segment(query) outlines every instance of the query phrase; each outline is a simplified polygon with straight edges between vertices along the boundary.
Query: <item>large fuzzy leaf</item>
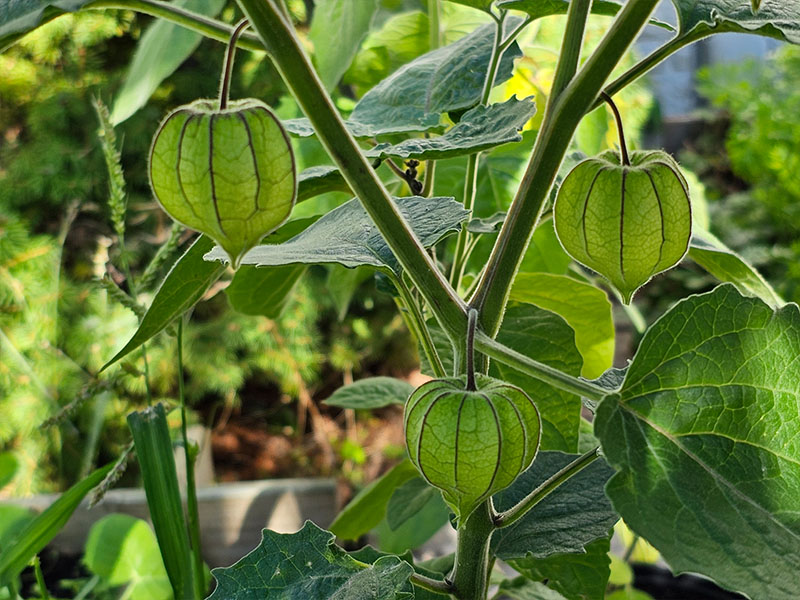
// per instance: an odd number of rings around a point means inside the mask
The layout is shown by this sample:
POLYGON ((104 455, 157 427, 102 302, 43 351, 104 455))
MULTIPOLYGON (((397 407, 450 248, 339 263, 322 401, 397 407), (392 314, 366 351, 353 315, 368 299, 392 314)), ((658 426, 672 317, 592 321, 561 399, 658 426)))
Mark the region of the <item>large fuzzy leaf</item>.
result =
POLYGON ((402 159, 436 160, 472 154, 511 142, 518 142, 522 140, 520 132, 525 124, 535 113, 536 106, 530 99, 518 100, 513 97, 505 102, 489 106, 479 105, 465 113, 459 122, 442 136, 426 138, 416 138, 408 139, 396 144, 384 143, 376 146, 365 153, 369 158, 385 158, 390 157, 402 159))
MULTIPOLYGON (((310 264, 336 263, 352 268, 364 265, 391 270, 395 273, 400 273, 401 267, 381 234, 357 199, 353 199, 328 213, 304 231, 282 244, 256 246, 244 256, 241 263, 262 266, 295 264, 299 263, 310 264)), ((409 197, 395 199, 398 208, 422 244, 427 247, 432 246, 449 233, 458 231, 469 213, 452 198, 434 198, 409 197)), ((218 246, 206 255, 207 260, 227 260, 227 254, 218 246)))
POLYGON ((676 572, 696 571, 751 597, 787 600, 798 598, 797 569, 800 564, 800 352, 800 310, 794 303, 775 311, 759 299, 742 297, 732 285, 722 285, 712 292, 687 298, 670 310, 647 332, 627 373, 622 390, 599 404, 594 427, 609 462, 620 471, 610 481, 607 492, 629 527, 653 544, 676 572))
POLYGON ((686 35, 692 32, 742 32, 759 34, 795 43, 800 43, 800 0, 763 0, 756 9, 752 0, 672 0, 678 13, 679 23, 679 35, 686 35))
MULTIPOLYGON (((561 485, 537 504, 523 517, 513 525, 496 531, 492 539, 492 545, 498 557, 504 560, 531 558, 541 559, 557 554, 581 552, 594 540, 606 537, 618 518, 604 492, 604 486, 614 472, 603 459, 598 459, 561 485)), ((507 489, 494 496, 495 507, 500 511, 509 509, 551 476, 574 460, 578 456, 554 452, 540 452, 531 467, 525 472, 507 489)))
POLYGON ((587 545, 584 552, 553 555, 542 559, 532 558, 518 559, 509 561, 510 565, 527 578, 536 581, 547 581, 547 585, 561 593, 568 600, 604 600, 610 572, 611 560, 608 553, 610 548, 610 537, 598 539, 587 545))
MULTIPOLYGON (((400 68, 364 95, 352 112, 350 120, 369 128, 372 135, 405 131, 424 131, 438 127, 441 113, 466 109, 478 104, 483 87, 485 75, 490 61, 495 31, 495 24, 486 24, 454 43, 427 53, 400 68)), ((497 73, 496 84, 502 83, 511 77, 514 60, 522 54, 515 42, 503 53, 497 73)), ((518 18, 507 19, 507 29, 520 23, 518 18)))
POLYGON ((208 600, 255 599, 314 598, 333 600, 412 600, 414 595, 409 579, 414 570, 410 565, 396 556, 380 557, 370 566, 355 559, 334 544, 334 535, 307 521, 301 530, 293 534, 281 534, 265 529, 260 546, 230 567, 213 569, 212 574, 217 581, 217 587, 208 600))
POLYGON ((0 0, 0 53, 30 31, 62 14, 78 10, 91 0, 0 0))

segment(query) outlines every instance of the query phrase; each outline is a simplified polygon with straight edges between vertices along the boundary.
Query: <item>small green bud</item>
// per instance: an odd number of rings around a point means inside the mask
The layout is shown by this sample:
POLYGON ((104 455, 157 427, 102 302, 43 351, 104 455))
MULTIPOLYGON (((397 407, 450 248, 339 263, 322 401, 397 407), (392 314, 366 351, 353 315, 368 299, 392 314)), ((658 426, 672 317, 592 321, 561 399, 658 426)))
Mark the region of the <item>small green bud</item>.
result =
POLYGON ((235 268, 243 255, 288 218, 296 198, 296 173, 293 154, 289 140, 279 121, 268 107, 258 100, 247 99, 228 103, 226 109, 219 109, 216 100, 199 100, 175 109, 163 120, 154 137, 150 154, 150 182, 156 198, 167 213, 176 221, 211 237, 227 252, 235 268))
POLYGON ((620 293, 625 304, 629 304, 635 292, 655 275, 671 268, 680 262, 688 250, 691 237, 692 220, 688 186, 673 158, 663 151, 632 152, 629 164, 623 164, 620 154, 608 150, 598 156, 580 162, 565 178, 558 193, 554 208, 554 222, 557 235, 563 247, 572 258, 608 279, 620 293))
POLYGON ((483 375, 475 375, 475 391, 465 390, 465 378, 440 379, 427 382, 412 393, 405 406, 404 420, 406 441, 410 458, 425 480, 442 491, 444 499, 460 519, 464 519, 482 502, 509 485, 531 465, 539 447, 541 435, 541 423, 538 410, 528 395, 519 388, 483 375))

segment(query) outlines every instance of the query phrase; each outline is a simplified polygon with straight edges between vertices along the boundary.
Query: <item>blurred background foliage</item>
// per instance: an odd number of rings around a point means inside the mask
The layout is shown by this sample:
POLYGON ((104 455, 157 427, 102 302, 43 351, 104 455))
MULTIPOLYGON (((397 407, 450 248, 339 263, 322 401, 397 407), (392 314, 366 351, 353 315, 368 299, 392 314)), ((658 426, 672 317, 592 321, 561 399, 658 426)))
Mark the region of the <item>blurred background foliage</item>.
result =
MULTIPOLYGON (((167 52, 163 58, 181 65, 143 97, 127 97, 137 108, 115 128, 126 201, 124 245, 120 243, 93 99, 97 97, 115 110, 140 41, 155 20, 127 12, 88 12, 60 17, 0 55, 0 450, 15 454, 21 468, 1 493, 18 495, 62 489, 92 469, 118 456, 130 440, 124 416, 147 403, 146 370, 152 399, 175 404, 175 338, 165 334, 147 345, 147 366, 140 354, 98 376, 97 371, 135 331, 138 321, 127 295, 135 283, 139 303, 146 306, 170 265, 190 243, 191 233, 175 230, 150 195, 145 163, 153 130, 168 110, 199 97, 215 97, 224 46, 203 39, 186 60, 167 52)), ((388 435, 386 424, 399 431, 396 413, 349 414, 315 405, 343 383, 371 374, 406 376, 417 369, 417 353, 392 300, 371 272, 331 266, 306 269, 279 315, 249 316, 233 311, 224 292, 230 273, 196 306, 185 334, 188 398, 194 408, 194 419, 215 428, 221 447, 251 433, 286 441, 288 460, 223 474, 225 478, 340 473, 357 483, 374 476, 384 462, 402 454, 401 437, 388 435)), ((800 73, 800 51, 787 46, 769 63, 716 68, 701 74, 701 90, 709 99, 708 124, 682 155, 684 165, 700 174, 707 187, 712 231, 762 269, 787 299, 800 299, 800 243, 795 239, 800 185, 795 175, 800 128, 795 127, 800 93, 792 84, 800 73)), ((551 17, 527 29, 518 41, 524 53, 511 80, 494 90, 492 101, 535 95, 539 111, 526 128, 522 142, 501 147, 481 157, 475 217, 489 218, 508 208, 532 147, 551 83, 564 20, 551 17)), ((420 0, 380 0, 369 31, 333 95, 345 115, 363 93, 397 68, 429 50, 427 3, 420 0)), ((263 54, 241 51, 236 64, 231 97, 257 97, 273 106, 284 119, 301 115, 263 54)), ((618 95, 630 146, 641 146, 644 133, 657 131, 657 110, 645 82, 639 82, 618 95)), ((713 284, 691 267, 663 276, 640 297, 645 318, 686 292, 713 284)), ((617 132, 609 111, 601 108, 584 118, 570 156, 590 155, 617 144, 617 132)), ((568 271, 547 220, 526 259, 529 270, 568 271)), ((487 21, 481 12, 448 2, 442 3, 443 43, 449 43, 487 21)), ((437 169, 435 194, 462 198, 467 158, 440 161, 437 169)), ((319 216, 349 198, 345 193, 330 193, 299 204, 292 218, 319 216)), ((300 169, 329 162, 318 141, 293 139, 300 169)), ((288 4, 306 46, 313 52, 313 36, 309 34, 312 2, 293 0, 288 4)), ((483 235, 463 280, 467 287, 486 260, 494 235, 483 235)), ((240 18, 233 2, 208 8, 229 24, 240 18)), ((591 22, 586 36, 590 47, 599 40, 605 22, 600 18, 591 22)), ((380 172, 397 196, 409 192, 384 166, 380 172)), ((448 244, 443 244, 438 259, 448 263, 448 244)))

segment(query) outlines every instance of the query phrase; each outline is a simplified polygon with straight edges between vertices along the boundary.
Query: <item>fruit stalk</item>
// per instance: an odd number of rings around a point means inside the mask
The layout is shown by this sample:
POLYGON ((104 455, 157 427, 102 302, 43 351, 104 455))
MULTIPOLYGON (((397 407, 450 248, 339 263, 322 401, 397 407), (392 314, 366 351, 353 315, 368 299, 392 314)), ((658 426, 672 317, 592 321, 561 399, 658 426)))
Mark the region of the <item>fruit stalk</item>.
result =
POLYGON ((623 126, 620 113, 616 105, 610 95, 605 92, 601 92, 600 94, 602 98, 610 107, 614 115, 618 131, 620 146, 620 150, 623 166, 631 166, 625 139, 623 126))
POLYGON ((249 24, 246 18, 239 21, 232 32, 226 51, 224 66, 220 81, 219 102, 219 110, 226 110, 230 94, 230 86, 237 41, 249 24))

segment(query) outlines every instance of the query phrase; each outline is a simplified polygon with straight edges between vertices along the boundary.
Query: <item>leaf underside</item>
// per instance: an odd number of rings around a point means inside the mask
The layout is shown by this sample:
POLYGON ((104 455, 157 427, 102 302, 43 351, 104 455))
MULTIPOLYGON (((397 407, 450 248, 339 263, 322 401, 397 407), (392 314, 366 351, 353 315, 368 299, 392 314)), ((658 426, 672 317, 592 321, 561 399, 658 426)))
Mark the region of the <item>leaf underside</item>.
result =
MULTIPOLYGON (((353 199, 328 213, 295 237, 281 244, 256 246, 243 257, 241 265, 274 266, 300 263, 309 264, 337 263, 350 268, 366 265, 381 269, 388 269, 398 275, 401 271, 400 265, 377 228, 357 199, 353 199)), ((437 198, 407 197, 395 199, 397 207, 420 241, 426 247, 433 246, 447 234, 458 231, 462 222, 468 218, 469 213, 452 198, 437 198)), ((218 246, 205 256, 206 260, 227 260, 227 254, 218 246)))

